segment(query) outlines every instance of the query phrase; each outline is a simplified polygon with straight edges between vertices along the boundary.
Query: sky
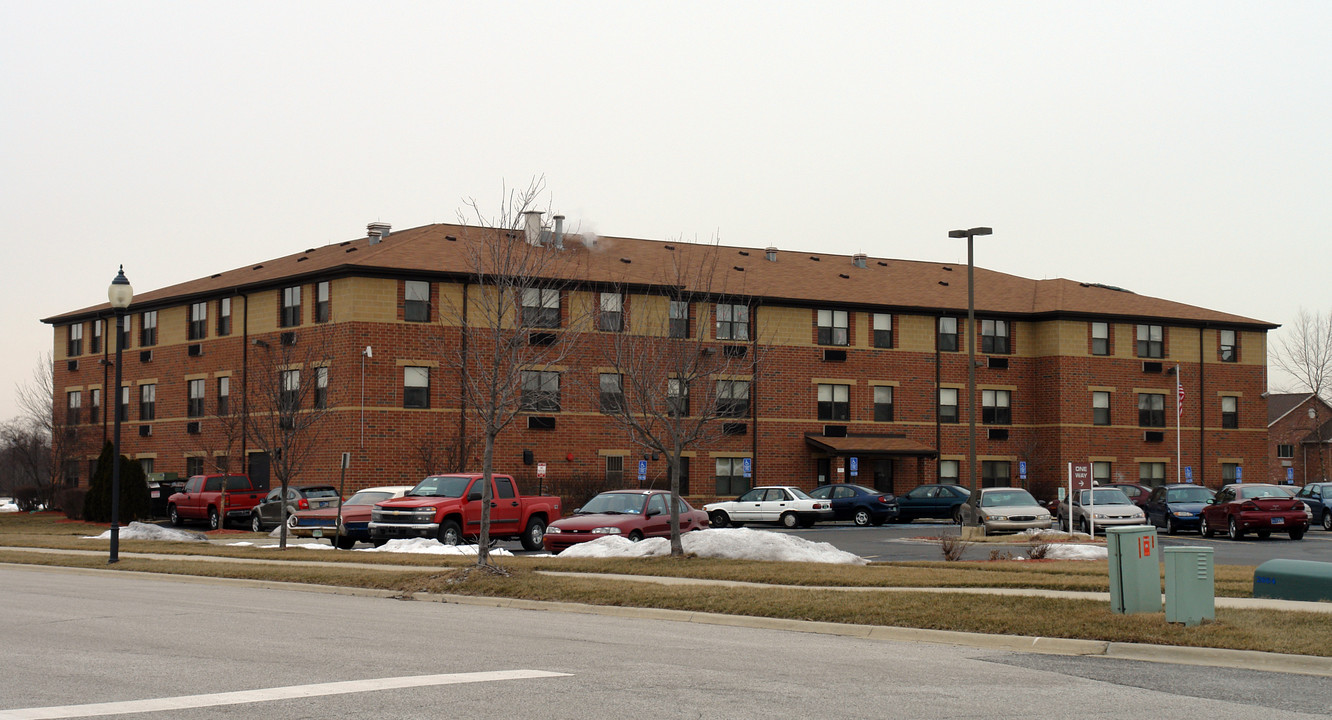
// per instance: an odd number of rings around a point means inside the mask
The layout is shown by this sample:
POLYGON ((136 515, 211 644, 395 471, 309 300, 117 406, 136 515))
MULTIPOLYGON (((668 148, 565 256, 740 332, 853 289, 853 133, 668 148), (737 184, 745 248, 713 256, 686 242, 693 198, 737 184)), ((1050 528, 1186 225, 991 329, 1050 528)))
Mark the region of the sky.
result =
MULTIPOLYGON (((314 247, 365 236, 366 223, 383 220, 400 229, 456 220, 470 197, 494 215, 504 190, 544 176, 544 201, 574 232, 965 263, 965 241, 948 239, 950 229, 989 225, 995 234, 976 240, 976 265, 1027 277, 1095 282, 1288 326, 1303 309, 1332 311, 1332 287, 1317 270, 1322 233, 1332 226, 1332 44, 1332 4, 1324 2, 725 2, 260 2, 0 0, 0 207, 17 303, 0 321, 10 349, 0 359, 0 421, 19 414, 14 395, 53 344, 53 331, 39 319, 102 302, 120 264, 137 291, 146 291, 314 247)), ((1272 390, 1288 389, 1288 380, 1272 373, 1272 390)))

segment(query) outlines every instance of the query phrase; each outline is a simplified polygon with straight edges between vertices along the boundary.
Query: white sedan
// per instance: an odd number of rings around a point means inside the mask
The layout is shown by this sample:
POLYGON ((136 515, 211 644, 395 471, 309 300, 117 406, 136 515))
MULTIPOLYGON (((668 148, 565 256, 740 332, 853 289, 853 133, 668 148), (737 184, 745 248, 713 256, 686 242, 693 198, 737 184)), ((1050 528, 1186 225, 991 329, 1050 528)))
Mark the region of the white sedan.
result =
POLYGON ((1130 500, 1120 489, 1111 487, 1099 487, 1092 490, 1079 490, 1074 492, 1074 500, 1071 513, 1074 522, 1070 527, 1069 520, 1070 511, 1068 500, 1061 501, 1059 505, 1059 526, 1066 528, 1075 527, 1090 535, 1093 529, 1099 530, 1105 527, 1116 526, 1143 525, 1147 524, 1144 511, 1130 500))
POLYGON ((812 498, 802 490, 793 486, 760 486, 752 489, 734 500, 707 504, 703 509, 708 513, 711 528, 741 527, 746 522, 779 523, 788 528, 808 527, 820 520, 832 520, 833 512, 829 502, 812 498))

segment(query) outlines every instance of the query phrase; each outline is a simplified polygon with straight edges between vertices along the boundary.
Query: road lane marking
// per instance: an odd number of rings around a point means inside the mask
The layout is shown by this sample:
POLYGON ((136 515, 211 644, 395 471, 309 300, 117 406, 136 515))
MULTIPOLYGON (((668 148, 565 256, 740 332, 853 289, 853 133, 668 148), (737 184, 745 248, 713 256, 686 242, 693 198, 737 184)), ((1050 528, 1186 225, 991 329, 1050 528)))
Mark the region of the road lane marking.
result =
POLYGON ((483 672, 425 675, 336 682, 185 696, 88 704, 0 710, 0 720, 39 720, 117 715, 123 714, 166 711, 282 700, 428 686, 570 676, 565 673, 521 669, 483 672))

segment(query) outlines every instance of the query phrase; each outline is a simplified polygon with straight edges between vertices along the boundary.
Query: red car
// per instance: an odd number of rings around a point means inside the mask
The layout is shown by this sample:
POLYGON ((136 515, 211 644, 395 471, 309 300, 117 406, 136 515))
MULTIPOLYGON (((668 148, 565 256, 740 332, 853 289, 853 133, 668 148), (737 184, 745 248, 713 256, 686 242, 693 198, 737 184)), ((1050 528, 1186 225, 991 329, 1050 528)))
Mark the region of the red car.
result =
POLYGON ((1302 502, 1294 497, 1290 490, 1277 485, 1244 483, 1225 485, 1202 510, 1199 530, 1204 537, 1211 537, 1224 528, 1231 539, 1238 540, 1247 532, 1253 531, 1262 539, 1274 532, 1287 532, 1292 540, 1301 540, 1309 526, 1309 517, 1302 502))
MULTIPOLYGON (((618 535, 636 542, 647 537, 670 537, 669 490, 615 490, 598 494, 571 515, 556 521, 546 528, 544 547, 552 553, 557 553, 573 545, 611 535, 618 535)), ((692 508, 684 499, 679 499, 679 520, 681 532, 705 529, 710 525, 706 512, 692 508)))
MULTIPOLYGON (((340 533, 337 524, 339 508, 335 506, 312 510, 301 510, 290 515, 288 521, 289 534, 298 537, 326 538, 339 549, 351 549, 357 541, 371 542, 367 528, 374 505, 385 500, 401 497, 414 486, 385 486, 363 489, 341 504, 342 527, 340 533)), ((373 542, 377 546, 384 544, 387 540, 378 540, 373 542)))
POLYGON ((1119 488, 1130 500, 1135 506, 1144 507, 1151 492, 1151 488, 1135 483, 1109 483, 1105 486, 1119 488))

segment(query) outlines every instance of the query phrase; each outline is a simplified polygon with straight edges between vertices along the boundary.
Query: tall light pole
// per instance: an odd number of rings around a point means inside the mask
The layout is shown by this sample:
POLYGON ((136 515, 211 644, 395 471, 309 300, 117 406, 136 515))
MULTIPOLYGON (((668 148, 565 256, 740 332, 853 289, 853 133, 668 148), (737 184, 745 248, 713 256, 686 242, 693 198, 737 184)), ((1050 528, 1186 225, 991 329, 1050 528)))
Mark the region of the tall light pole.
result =
POLYGON ((118 274, 111 283, 108 290, 108 297, 116 318, 115 400, 113 440, 113 455, 111 501, 111 518, 109 564, 118 562, 119 527, 120 471, 120 449, 122 393, 122 367, 125 311, 133 300, 133 289, 123 272, 121 264, 118 274))
POLYGON ((968 457, 970 486, 974 491, 979 489, 976 467, 976 439, 975 358, 976 337, 975 339, 974 262, 973 240, 975 236, 987 236, 992 234, 992 229, 988 227, 975 227, 967 230, 954 230, 949 232, 949 238, 959 239, 965 237, 967 241, 968 269, 967 277, 968 285, 968 315, 967 328, 963 336, 968 345, 968 397, 969 419, 969 452, 968 457))

